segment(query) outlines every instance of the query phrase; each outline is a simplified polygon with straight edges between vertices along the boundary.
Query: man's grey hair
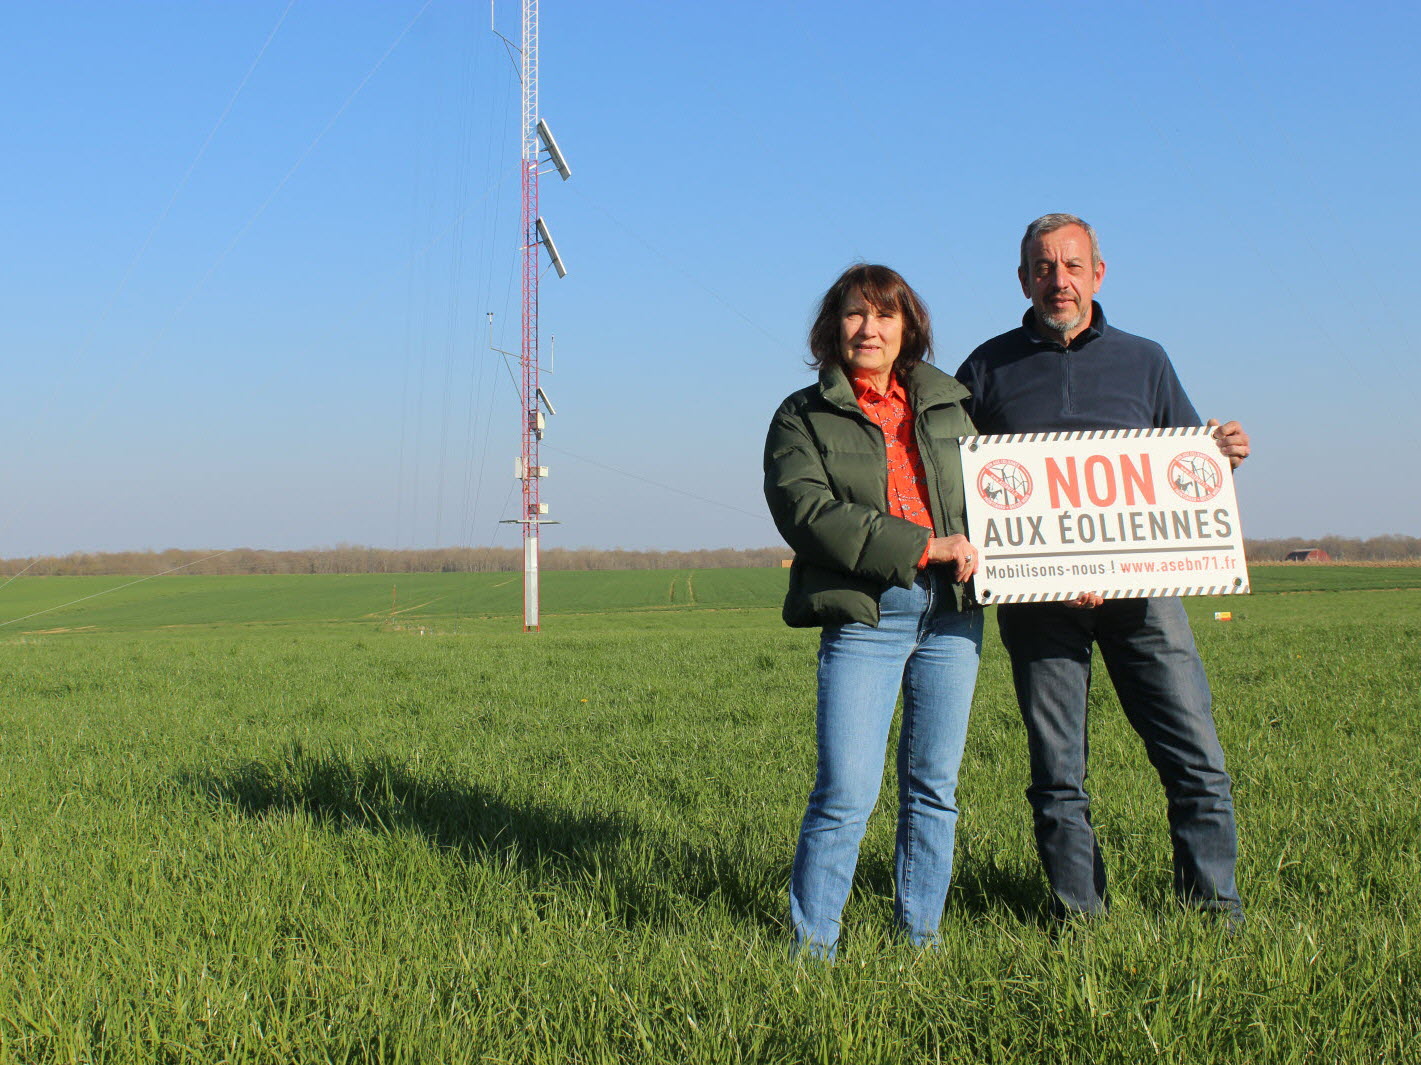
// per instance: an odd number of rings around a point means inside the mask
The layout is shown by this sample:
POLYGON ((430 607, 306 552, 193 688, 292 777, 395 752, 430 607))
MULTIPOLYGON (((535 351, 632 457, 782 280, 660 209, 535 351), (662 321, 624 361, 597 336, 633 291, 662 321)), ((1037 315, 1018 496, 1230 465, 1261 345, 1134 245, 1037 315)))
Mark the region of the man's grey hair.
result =
POLYGON ((1027 256, 1029 247, 1032 242, 1045 235, 1065 227, 1073 225, 1081 227, 1088 236, 1090 241, 1093 269, 1100 263, 1101 257, 1098 239, 1093 227, 1077 216, 1063 213, 1053 213, 1042 216, 1029 224, 1022 239, 1020 249, 1020 266, 1023 272, 1028 272, 1027 256))

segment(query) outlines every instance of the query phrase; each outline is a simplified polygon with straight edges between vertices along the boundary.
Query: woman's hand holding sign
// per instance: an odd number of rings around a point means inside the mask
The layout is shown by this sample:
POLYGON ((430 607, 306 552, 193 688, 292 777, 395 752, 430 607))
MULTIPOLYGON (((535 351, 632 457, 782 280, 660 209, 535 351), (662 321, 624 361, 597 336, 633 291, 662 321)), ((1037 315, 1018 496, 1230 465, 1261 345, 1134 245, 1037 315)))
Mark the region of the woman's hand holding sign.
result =
POLYGON ((955 583, 965 583, 979 570, 981 561, 981 552, 962 534, 954 534, 946 537, 931 537, 928 542, 928 551, 927 562, 932 563, 954 563, 956 568, 954 577, 955 583))

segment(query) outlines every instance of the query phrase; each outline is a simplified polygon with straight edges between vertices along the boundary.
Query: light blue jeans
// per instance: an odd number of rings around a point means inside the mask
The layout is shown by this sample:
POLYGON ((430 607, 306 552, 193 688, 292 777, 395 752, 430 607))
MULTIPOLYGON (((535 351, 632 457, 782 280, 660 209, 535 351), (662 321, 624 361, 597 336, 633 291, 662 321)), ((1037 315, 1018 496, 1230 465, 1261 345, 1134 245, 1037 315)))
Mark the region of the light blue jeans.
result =
POLYGON ((911 944, 928 945, 936 940, 951 875, 957 813, 955 792, 980 654, 983 616, 979 610, 956 611, 947 569, 929 566, 909 589, 893 587, 881 594, 879 626, 856 623, 824 627, 818 656, 817 771, 796 849, 790 891, 791 922, 799 949, 812 956, 833 957, 866 823, 879 797, 884 765, 884 753, 900 688, 904 706, 897 757, 899 799, 895 859, 895 915, 898 928, 911 944))

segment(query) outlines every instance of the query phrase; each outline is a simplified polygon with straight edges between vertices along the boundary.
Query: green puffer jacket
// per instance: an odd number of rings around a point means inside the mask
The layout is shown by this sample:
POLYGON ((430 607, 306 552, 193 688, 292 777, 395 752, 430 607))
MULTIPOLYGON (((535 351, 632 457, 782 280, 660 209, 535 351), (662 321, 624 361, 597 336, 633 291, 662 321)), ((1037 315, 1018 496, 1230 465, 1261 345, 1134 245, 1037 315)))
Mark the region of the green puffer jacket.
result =
MULTIPOLYGON (((777 528, 796 553, 783 610, 784 622, 795 627, 857 622, 878 625, 878 596, 891 585, 910 587, 931 531, 887 512, 887 450, 881 429, 862 412, 844 371, 838 366, 822 369, 818 383, 790 395, 775 412, 767 437, 764 459, 766 500, 777 528)), ((958 438, 976 432, 961 403, 970 393, 952 377, 924 362, 901 376, 914 416, 914 433, 927 478, 930 507, 937 536, 965 533, 965 506, 958 438)), ((954 584, 958 610, 963 609, 963 586, 954 584)))

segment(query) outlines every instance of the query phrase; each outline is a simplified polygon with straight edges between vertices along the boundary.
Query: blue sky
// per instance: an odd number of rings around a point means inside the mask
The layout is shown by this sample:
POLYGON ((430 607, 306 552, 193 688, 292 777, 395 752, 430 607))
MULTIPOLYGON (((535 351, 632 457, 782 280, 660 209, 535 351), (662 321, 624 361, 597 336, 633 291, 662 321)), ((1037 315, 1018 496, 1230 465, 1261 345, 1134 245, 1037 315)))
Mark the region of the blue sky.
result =
MULTIPOLYGON (((1100 297, 1113 323, 1163 342, 1202 415, 1242 419, 1256 443, 1238 485, 1247 536, 1417 534, 1421 513, 1413 472, 1421 391, 1404 254, 1416 202, 1421 87, 1410 52, 1421 14, 1405 4, 1080 5, 1046 14, 1038 4, 543 2, 541 107, 574 168, 571 182, 543 179, 542 209, 571 273, 542 280, 544 352, 557 335, 544 490, 554 518, 545 546, 696 548, 777 544, 759 493, 760 446, 770 411, 804 382, 804 334, 815 299, 855 259, 893 264, 924 295, 934 315, 939 363, 950 372, 979 341, 1015 325, 1025 307, 1013 271, 1023 225, 1048 210, 1077 212, 1098 226, 1109 271, 1100 297)), ((508 370, 488 346, 517 349, 517 79, 481 0, 95 2, 11 5, 1 72, 6 280, 0 291, 5 367, 0 558, 91 549, 514 544, 516 401, 508 370)), ((498 28, 517 38, 517 6, 499 3, 498 28)))

